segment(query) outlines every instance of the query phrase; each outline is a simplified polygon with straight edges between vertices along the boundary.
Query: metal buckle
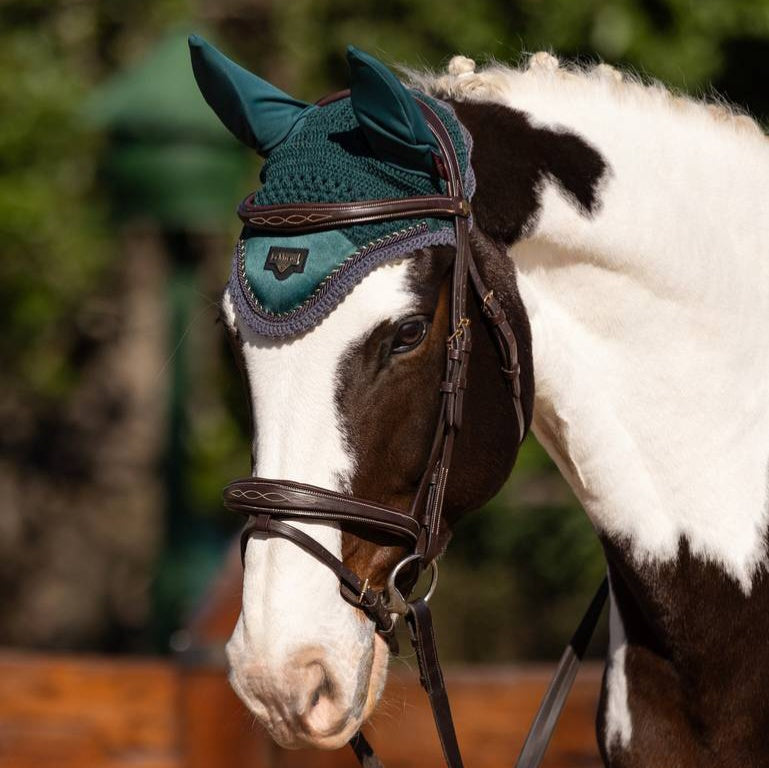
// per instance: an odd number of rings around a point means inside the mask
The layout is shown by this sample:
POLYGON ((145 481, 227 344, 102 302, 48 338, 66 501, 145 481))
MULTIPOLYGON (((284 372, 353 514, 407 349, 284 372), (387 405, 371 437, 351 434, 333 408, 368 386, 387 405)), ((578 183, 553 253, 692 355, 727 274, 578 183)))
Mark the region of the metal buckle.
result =
MULTIPOLYGON (((418 554, 414 554, 406 557, 397 564, 388 577, 386 591, 386 600, 385 607, 388 612, 404 616, 409 613, 409 606, 399 589, 395 586, 395 581, 400 571, 407 565, 411 563, 422 559, 422 555, 418 554)), ((422 599, 428 603, 437 588, 438 568, 437 564, 434 560, 430 562, 431 572, 431 580, 427 592, 422 599)))
POLYGON ((359 596, 357 602, 358 605, 361 605, 364 597, 369 586, 369 580, 370 579, 366 578, 360 590, 359 596))
POLYGON ((456 328, 453 332, 448 338, 446 343, 449 345, 456 339, 461 338, 464 334, 464 329, 470 326, 470 319, 467 317, 461 317, 456 328))

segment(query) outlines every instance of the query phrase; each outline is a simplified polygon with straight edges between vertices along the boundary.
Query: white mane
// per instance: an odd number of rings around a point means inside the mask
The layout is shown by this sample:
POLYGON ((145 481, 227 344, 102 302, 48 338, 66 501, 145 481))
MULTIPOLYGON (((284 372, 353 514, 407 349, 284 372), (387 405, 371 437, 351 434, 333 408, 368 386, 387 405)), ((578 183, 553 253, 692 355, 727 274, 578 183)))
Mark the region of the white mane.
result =
POLYGON ((639 108, 662 108, 691 115, 695 119, 717 123, 734 132, 752 134, 762 140, 767 138, 761 127, 746 111, 714 95, 712 100, 700 100, 677 93, 658 81, 647 80, 604 63, 583 67, 561 62, 551 53, 540 51, 529 56, 522 68, 513 68, 494 61, 482 69, 477 69, 473 60, 463 56, 453 56, 444 73, 403 69, 413 87, 440 98, 467 101, 504 101, 504 95, 511 88, 520 87, 521 79, 529 85, 550 86, 555 82, 572 93, 576 91, 587 92, 594 96, 635 102, 639 108))
POLYGON ((732 109, 677 96, 660 85, 645 85, 604 64, 588 69, 564 68, 551 54, 537 53, 522 70, 493 64, 477 72, 471 60, 455 56, 444 74, 410 74, 414 85, 435 96, 463 101, 493 101, 524 112, 533 125, 575 132, 603 155, 610 169, 597 215, 588 219, 569 205, 555 184, 545 184, 536 228, 510 251, 518 267, 521 292, 532 322, 537 390, 534 430, 573 487, 598 530, 628 542, 639 563, 674 561, 684 539, 695 556, 717 563, 749 593, 756 573, 765 561, 769 445, 769 143, 756 122, 732 109))

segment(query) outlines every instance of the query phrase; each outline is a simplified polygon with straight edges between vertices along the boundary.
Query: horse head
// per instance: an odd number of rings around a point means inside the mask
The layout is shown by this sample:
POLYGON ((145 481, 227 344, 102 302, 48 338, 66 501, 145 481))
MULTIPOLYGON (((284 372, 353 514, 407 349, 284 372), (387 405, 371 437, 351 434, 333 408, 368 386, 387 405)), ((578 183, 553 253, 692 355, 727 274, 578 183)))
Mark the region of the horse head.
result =
POLYGON ((430 562, 446 546, 455 519, 491 499, 509 475, 532 414, 533 381, 529 324, 516 287, 516 274, 502 242, 469 225, 466 231, 478 284, 493 285, 493 292, 470 296, 461 317, 455 318, 457 235, 452 215, 437 210, 435 200, 448 198, 452 181, 436 135, 448 136, 467 199, 475 188, 471 159, 472 139, 449 105, 405 88, 380 62, 350 48, 350 92, 313 105, 298 101, 231 62, 198 37, 190 39, 194 72, 205 99, 235 136, 265 157, 261 187, 239 209, 245 225, 236 249, 232 277, 222 300, 225 323, 248 383, 253 421, 253 473, 256 478, 280 478, 280 485, 239 483, 230 502, 258 503, 260 526, 249 528, 243 542, 244 577, 242 611, 227 649, 234 690, 281 745, 335 748, 349 740, 373 710, 384 686, 390 639, 340 586, 340 579, 303 537, 309 537, 362 584, 358 602, 383 593, 394 568, 416 548, 428 546, 430 562), (318 520, 307 508, 290 518, 290 540, 277 534, 271 508, 309 488, 313 504, 345 507, 345 496, 365 500, 404 518, 430 494, 440 493, 442 512, 428 543, 411 542, 381 526, 371 529, 357 514, 318 520), (432 201, 425 214, 324 224, 327 206, 362 201, 432 201), (439 423, 445 428, 448 397, 466 401, 457 411, 448 477, 433 478, 439 423), (483 312, 513 331, 519 363, 503 374, 492 326, 484 327, 483 312), (454 384, 447 384, 447 352, 457 342, 456 358, 472 354, 472 361, 454 384), (513 374, 518 388, 513 409, 509 394, 513 374), (433 129, 424 114, 433 114, 433 129))

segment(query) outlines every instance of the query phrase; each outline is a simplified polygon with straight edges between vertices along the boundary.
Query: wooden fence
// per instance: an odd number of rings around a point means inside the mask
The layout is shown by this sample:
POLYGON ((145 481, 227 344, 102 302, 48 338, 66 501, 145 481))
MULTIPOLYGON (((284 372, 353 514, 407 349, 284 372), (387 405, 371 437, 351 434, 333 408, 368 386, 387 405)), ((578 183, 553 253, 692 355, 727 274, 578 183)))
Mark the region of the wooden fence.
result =
MULTIPOLYGON (((274 745, 231 692, 221 667, 180 664, 171 660, 139 660, 90 656, 33 654, 8 651, 0 653, 0 768, 280 768, 353 768, 356 764, 349 750, 331 752, 285 751, 274 745)), ((551 667, 506 667, 449 670, 446 677, 458 728, 458 736, 470 768, 510 767, 551 673, 551 667)), ((395 669, 392 673, 380 709, 366 731, 388 768, 439 768, 442 763, 428 705, 413 671, 395 669)), ((581 671, 544 764, 549 768, 597 768, 600 764, 595 745, 594 720, 601 673, 598 665, 588 665, 581 671)))

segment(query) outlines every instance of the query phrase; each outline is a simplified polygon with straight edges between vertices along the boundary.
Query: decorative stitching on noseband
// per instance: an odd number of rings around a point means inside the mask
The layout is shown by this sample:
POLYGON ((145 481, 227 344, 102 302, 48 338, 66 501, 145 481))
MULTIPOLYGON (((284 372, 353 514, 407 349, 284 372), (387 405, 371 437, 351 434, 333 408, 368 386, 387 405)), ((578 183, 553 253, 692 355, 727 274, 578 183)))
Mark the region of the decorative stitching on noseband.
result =
POLYGON ((234 489, 230 491, 231 496, 238 498, 243 498, 253 501, 262 500, 275 503, 284 502, 290 502, 289 498, 276 492, 262 492, 254 490, 246 490, 234 489))

